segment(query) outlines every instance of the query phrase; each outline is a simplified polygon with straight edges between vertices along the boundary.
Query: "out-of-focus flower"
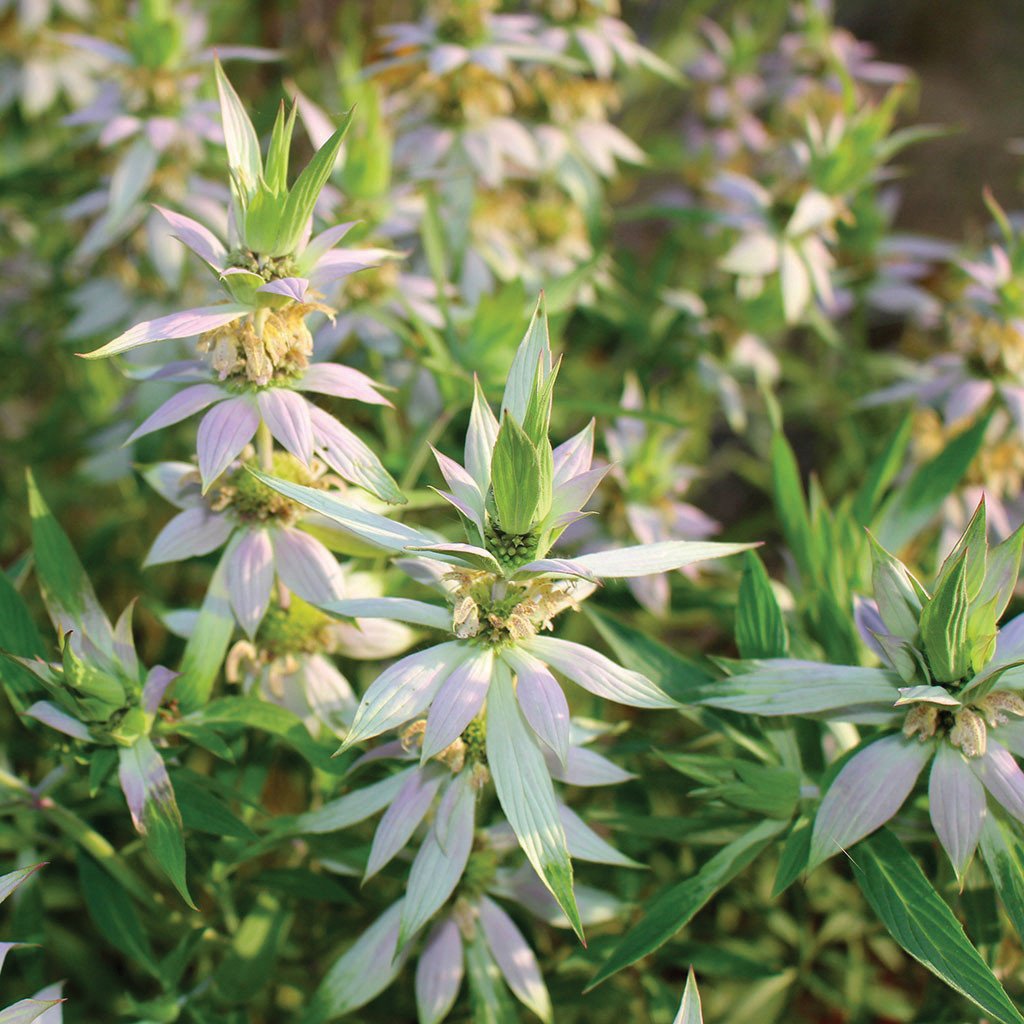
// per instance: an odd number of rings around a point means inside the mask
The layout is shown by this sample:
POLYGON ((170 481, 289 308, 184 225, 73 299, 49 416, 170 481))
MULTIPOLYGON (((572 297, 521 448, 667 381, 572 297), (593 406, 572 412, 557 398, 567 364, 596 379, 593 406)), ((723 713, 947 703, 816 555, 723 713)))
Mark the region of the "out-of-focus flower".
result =
MULTIPOLYGON (((721 526, 695 506, 681 500, 698 470, 681 464, 680 459, 689 443, 688 433, 627 414, 618 417, 605 432, 605 442, 611 463, 610 477, 617 485, 617 494, 602 518, 617 539, 631 538, 645 545, 677 540, 704 540, 718 532, 721 526)), ((627 583, 637 600, 654 615, 665 615, 669 609, 670 583, 665 574, 628 579, 627 583)), ((620 405, 625 410, 641 412, 645 409, 643 392, 634 374, 627 377, 620 405)), ((695 573, 696 565, 681 570, 689 575, 695 573)))
POLYGON ((961 528, 983 492, 988 498, 991 524, 1002 537, 1008 535, 1024 514, 1024 302, 1024 251, 1019 230, 990 195, 985 198, 1002 238, 976 257, 964 256, 951 266, 961 292, 945 306, 945 328, 949 349, 922 362, 901 361, 903 379, 868 396, 862 403, 869 406, 912 399, 917 405, 912 456, 919 463, 937 454, 946 443, 988 412, 992 413, 982 446, 969 471, 967 486, 946 501, 947 527, 961 528))
POLYGON ((81 106, 94 98, 104 62, 95 55, 77 50, 62 38, 62 31, 88 23, 96 15, 92 6, 87 0, 0 0, 0 111, 15 105, 26 120, 33 120, 48 112, 63 95, 73 108, 81 106))
POLYGON ((285 347, 285 338, 275 350, 277 365, 253 364, 261 356, 255 349, 238 351, 231 336, 218 350, 219 342, 211 342, 215 374, 202 362, 173 363, 148 376, 149 380, 194 382, 159 406, 130 436, 126 444, 210 408, 200 423, 197 439, 198 466, 205 492, 258 433, 262 422, 270 434, 307 469, 315 456, 343 478, 364 487, 383 500, 395 503, 404 501, 398 487, 366 444, 354 433, 305 397, 308 392, 389 407, 391 403, 379 393, 377 384, 359 370, 328 363, 309 365, 305 345, 285 347), (273 376, 253 382, 251 376, 256 368, 273 376))
MULTIPOLYGON (((212 186, 196 174, 205 158, 207 144, 224 145, 224 136, 216 117, 216 105, 202 99, 199 91, 206 67, 213 61, 213 51, 206 46, 207 24, 205 16, 179 3, 172 8, 161 0, 143 0, 126 28, 123 46, 95 36, 64 34, 63 41, 102 62, 104 83, 94 101, 65 118, 65 124, 87 128, 102 149, 119 153, 105 186, 78 199, 66 217, 97 214, 71 259, 82 266, 146 221, 147 254, 170 288, 178 285, 182 269, 182 255, 164 221, 150 209, 146 199, 183 205, 198 217, 209 216, 207 197, 212 186)), ((254 47, 227 46, 217 49, 221 59, 276 60, 277 52, 254 47)))

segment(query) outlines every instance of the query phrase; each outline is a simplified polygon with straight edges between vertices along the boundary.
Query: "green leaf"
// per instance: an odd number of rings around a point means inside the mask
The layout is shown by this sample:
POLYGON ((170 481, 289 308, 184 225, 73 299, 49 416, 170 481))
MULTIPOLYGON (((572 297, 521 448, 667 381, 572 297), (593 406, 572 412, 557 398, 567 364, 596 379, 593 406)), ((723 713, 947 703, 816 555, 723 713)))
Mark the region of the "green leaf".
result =
POLYGON ((940 584, 922 610, 920 622, 921 638, 933 678, 938 682, 949 683, 961 679, 969 670, 969 651, 966 644, 967 614, 968 610, 967 583, 968 553, 965 549, 960 554, 957 561, 944 572, 940 584))
MULTIPOLYGON (((28 608, 6 573, 0 571, 0 647, 7 653, 30 659, 49 657, 49 652, 34 623, 28 608)), ((33 674, 18 662, 4 657, 0 662, 0 677, 17 712, 22 712, 38 685, 33 674)))
POLYGON ((702 1007, 694 973, 691 966, 688 973, 687 981, 679 1010, 673 1024, 703 1024, 702 1007))
POLYGON ((292 913, 282 906, 280 898, 266 890, 256 894, 255 906, 243 919, 233 933, 230 948, 213 977, 213 984, 219 996, 233 1003, 249 1003, 255 993, 272 980, 276 961, 288 936, 292 920, 292 913))
POLYGON ((805 870, 809 861, 812 835, 812 819, 803 816, 797 822, 787 837, 781 853, 772 892, 773 899, 782 894, 805 870))
POLYGON ((987 964, 966 936, 960 923, 924 875, 914 859, 888 830, 883 830, 858 844, 853 859, 855 877, 868 902, 892 936, 903 949, 948 985, 974 1003, 993 1021, 1003 1024, 1024 1024, 1024 1020, 987 964))
POLYGON ((937 591, 947 576, 954 571, 960 556, 964 555, 966 566, 966 592, 968 602, 973 602, 980 592, 985 579, 988 552, 987 533, 987 523, 984 498, 982 499, 965 530, 952 550, 943 563, 937 576, 934 589, 937 591))
POLYGON ((866 478, 856 494, 852 508, 852 513, 858 525, 865 526, 870 524, 883 494, 905 463, 905 457, 912 434, 913 412, 908 412, 891 438, 881 456, 871 465, 866 478))
POLYGON ((773 435, 771 446, 771 460, 775 506, 786 541, 801 571, 809 577, 815 577, 818 569, 818 563, 813 546, 813 538, 804 490, 797 462, 791 447, 780 430, 773 435))
POLYGON ((100 933, 114 947, 155 977, 160 977, 160 971, 148 937, 127 891, 89 856, 80 852, 77 858, 79 890, 83 897, 89 914, 100 933))
POLYGON ((535 522, 541 497, 541 474, 538 453, 523 429, 511 415, 506 414, 502 420, 492 456, 491 473, 493 494, 499 526, 505 534, 520 535, 529 533, 535 522))
POLYGON ((788 654, 788 636, 782 612, 772 588, 770 579, 759 556, 754 552, 747 552, 739 590, 735 630, 738 649, 742 658, 749 659, 784 657, 788 654))
POLYGON ((333 775, 343 775, 347 769, 347 761, 332 759, 328 749, 316 742, 298 717, 286 709, 256 698, 229 696, 212 701, 203 708, 193 713, 183 720, 184 725, 219 726, 242 728, 253 728, 279 737, 314 766, 333 775))
POLYGON ((588 602, 583 607, 585 613, 624 667, 640 673, 680 703, 692 704, 702 696, 712 677, 696 663, 642 632, 600 610, 588 602))
POLYGON ((981 447, 991 415, 983 417, 974 425, 953 439, 945 449, 918 469, 884 504, 875 525, 875 534, 882 545, 890 550, 898 551, 926 527, 939 510, 946 497, 958 486, 981 447))
POLYGON ((226 578, 226 564, 235 545, 230 541, 211 579, 192 632, 187 642, 179 669, 179 676, 173 681, 171 691, 183 711, 187 713, 204 706, 208 702, 214 683, 220 672, 235 626, 235 620, 230 604, 226 578))
POLYGON ((1019 937, 1024 941, 1024 842, 1016 826, 1008 823, 990 807, 982 830, 980 844, 982 855, 1003 907, 1019 937))
POLYGON ((141 736, 129 747, 119 747, 119 777, 136 829, 143 837, 146 847, 189 906, 196 909, 188 890, 186 878, 185 850, 182 819, 162 756, 154 747, 148 736, 141 736))
POLYGON ((198 781, 202 776, 195 776, 196 781, 181 772, 175 772, 171 777, 178 804, 185 827, 213 835, 249 840, 257 839, 254 832, 232 812, 222 800, 198 781))
POLYGON ((753 861, 770 842, 786 828, 786 822, 768 820, 761 823, 719 851, 693 876, 664 891, 648 904, 645 915, 621 940, 587 987, 588 991, 660 947, 688 923, 712 897, 753 861))
POLYGON ((317 152, 300 174, 289 192, 281 214, 279 233, 270 256, 281 256, 293 254, 323 188, 329 179, 343 140, 351 122, 351 111, 343 115, 342 124, 317 152))
POLYGON ((43 598, 50 616, 62 636, 72 630, 82 632, 104 653, 112 654, 114 646, 112 627, 97 598, 92 585, 69 539, 51 513, 37 488, 32 472, 27 470, 27 481, 33 550, 37 574, 43 598))

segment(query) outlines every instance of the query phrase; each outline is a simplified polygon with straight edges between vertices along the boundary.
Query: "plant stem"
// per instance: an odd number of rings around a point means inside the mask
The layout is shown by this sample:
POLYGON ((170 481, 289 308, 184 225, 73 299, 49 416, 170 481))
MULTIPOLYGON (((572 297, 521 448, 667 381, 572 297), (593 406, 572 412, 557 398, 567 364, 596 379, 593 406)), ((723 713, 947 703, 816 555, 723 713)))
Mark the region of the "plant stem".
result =
POLYGON ((25 805, 45 815, 69 838, 89 854, 114 878, 123 885, 125 889, 149 907, 156 908, 157 904, 151 888, 143 883, 123 861, 114 847, 104 837, 71 811, 59 804, 48 796, 41 796, 25 782, 6 770, 0 769, 0 786, 14 791, 24 800, 25 805))
POLYGON ((267 424, 261 418, 256 437, 256 444, 258 459, 261 470, 267 473, 273 473, 273 437, 267 424))

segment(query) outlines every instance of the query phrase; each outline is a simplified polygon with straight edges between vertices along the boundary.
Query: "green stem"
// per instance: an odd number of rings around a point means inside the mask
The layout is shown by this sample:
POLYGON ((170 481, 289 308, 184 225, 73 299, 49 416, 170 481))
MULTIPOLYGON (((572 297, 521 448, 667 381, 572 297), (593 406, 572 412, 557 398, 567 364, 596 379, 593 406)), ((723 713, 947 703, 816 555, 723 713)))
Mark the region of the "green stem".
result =
POLYGON ((116 850, 107 840, 71 811, 45 797, 40 803, 40 809, 71 839, 77 843, 101 865, 104 869, 128 891, 148 907, 156 909, 157 904, 151 888, 145 885, 120 858, 116 850))
POLYGON ((151 888, 146 886, 120 858, 116 850, 107 840, 71 811, 56 802, 49 796, 41 796, 23 780, 6 770, 0 768, 0 787, 15 791, 24 805, 45 815, 68 837, 77 843, 131 893, 152 909, 157 907, 151 888))
POLYGON ((261 470, 267 473, 272 473, 274 468, 273 463, 273 439, 270 429, 265 422, 261 419, 256 436, 256 444, 258 460, 261 470))

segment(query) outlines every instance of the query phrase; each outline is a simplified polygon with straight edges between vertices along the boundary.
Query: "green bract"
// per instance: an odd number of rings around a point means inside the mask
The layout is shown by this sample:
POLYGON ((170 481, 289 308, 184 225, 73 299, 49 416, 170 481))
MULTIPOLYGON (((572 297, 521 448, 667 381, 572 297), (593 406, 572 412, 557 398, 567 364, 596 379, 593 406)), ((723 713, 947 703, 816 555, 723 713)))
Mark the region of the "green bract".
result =
POLYGON ((344 115, 342 123, 318 151, 289 188, 287 183, 289 155, 297 108, 294 104, 288 115, 282 102, 276 119, 266 160, 261 160, 259 142, 253 125, 240 99, 217 61, 216 77, 228 156, 234 212, 243 247, 262 261, 294 255, 306 230, 318 198, 332 171, 352 115, 344 115))

